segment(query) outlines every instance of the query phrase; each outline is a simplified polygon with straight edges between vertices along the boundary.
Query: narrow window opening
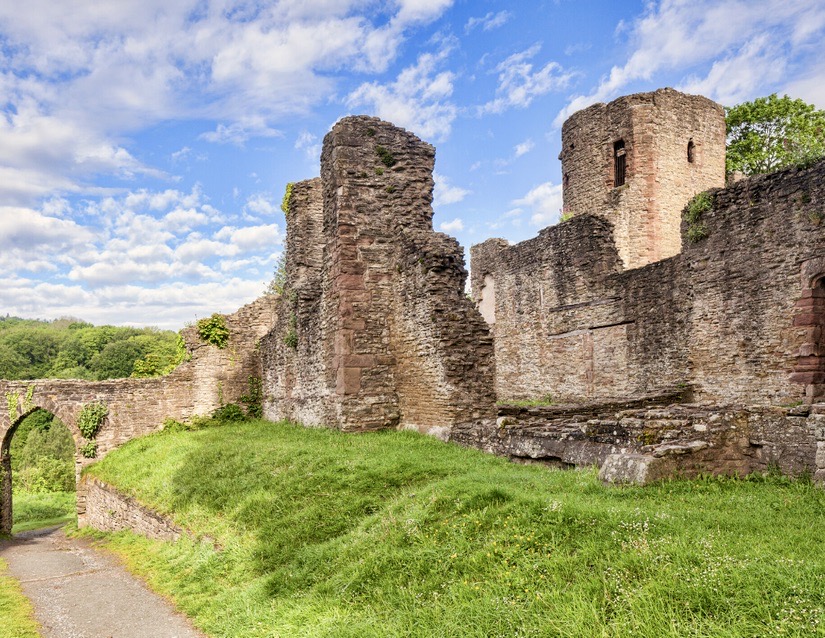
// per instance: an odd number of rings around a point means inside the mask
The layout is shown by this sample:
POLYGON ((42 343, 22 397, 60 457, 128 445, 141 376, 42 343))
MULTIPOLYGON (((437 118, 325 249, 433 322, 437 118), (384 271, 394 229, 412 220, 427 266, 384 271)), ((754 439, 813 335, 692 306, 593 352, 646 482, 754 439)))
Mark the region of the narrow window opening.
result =
POLYGON ((618 187, 625 184, 626 170, 626 152, 624 142, 622 139, 614 143, 614 187, 618 187))
POLYGON ((687 150, 687 161, 690 163, 694 163, 695 159, 695 145, 692 139, 688 141, 687 150))
POLYGON ((569 185, 569 174, 565 173, 563 176, 563 186, 565 186, 565 187, 569 185))

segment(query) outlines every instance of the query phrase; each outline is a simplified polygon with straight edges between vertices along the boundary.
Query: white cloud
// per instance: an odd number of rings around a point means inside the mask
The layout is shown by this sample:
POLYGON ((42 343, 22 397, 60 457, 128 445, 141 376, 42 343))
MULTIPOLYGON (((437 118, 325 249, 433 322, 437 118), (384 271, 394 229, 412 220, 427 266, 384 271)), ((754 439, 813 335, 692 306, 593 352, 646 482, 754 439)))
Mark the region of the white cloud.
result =
POLYGON ((450 71, 436 71, 450 53, 450 48, 444 48, 436 54, 427 53, 420 55, 415 65, 405 68, 393 83, 383 85, 376 82, 363 84, 347 96, 346 100, 349 107, 363 106, 372 110, 378 117, 410 130, 426 139, 442 140, 448 136, 453 122, 457 115, 457 108, 449 99, 452 94, 455 75, 450 71))
MULTIPOLYGON (((514 206, 526 208, 531 212, 530 223, 535 226, 545 226, 553 224, 559 221, 562 207, 562 185, 555 185, 551 182, 545 182, 531 189, 524 197, 517 199, 512 202, 514 206)), ((511 216, 516 217, 522 212, 510 211, 511 216)))
POLYGON ((518 144, 514 148, 514 154, 516 158, 520 157, 531 151, 535 146, 535 144, 532 139, 528 139, 523 142, 518 144))
MULTIPOLYGON (((275 123, 290 115, 305 113, 335 92, 338 71, 354 69, 368 73, 383 72, 394 60, 410 29, 438 18, 452 5, 452 0, 397 0, 377 10, 370 0, 282 0, 276 3, 127 0, 111 3, 85 1, 57 4, 48 0, 30 0, 21 4, 0 3, 0 37, 3 41, 0 89, 5 107, 0 112, 0 200, 8 205, 35 206, 40 198, 57 193, 93 194, 96 187, 89 183, 100 175, 111 174, 127 180, 142 175, 170 178, 135 158, 125 143, 130 133, 167 120, 211 121, 216 127, 202 134, 205 141, 242 145, 253 138, 280 135, 275 123)), ((186 146, 170 157, 178 163, 191 152, 186 146)))
POLYGON ((627 60, 623 65, 615 66, 590 94, 575 96, 553 121, 558 128, 570 114, 594 103, 614 98, 632 82, 640 80, 651 82, 660 73, 666 71, 688 73, 697 65, 713 63, 704 78, 692 74, 686 81, 686 88, 705 92, 717 100, 734 101, 755 97, 754 92, 768 93, 782 80, 783 72, 793 61, 819 61, 819 45, 825 35, 825 5, 819 0, 763 0, 745 3, 740 0, 661 0, 648 3, 643 15, 628 26, 629 42, 627 60))
POLYGON ((270 197, 262 193, 258 193, 250 196, 244 206, 245 219, 256 219, 254 215, 261 215, 270 217, 280 213, 280 203, 276 204, 270 197))
POLYGON ((496 92, 496 98, 479 107, 480 113, 501 113, 510 108, 524 108, 530 105, 534 98, 566 88, 574 75, 556 62, 549 62, 539 69, 534 71, 533 63, 529 61, 536 56, 540 50, 540 45, 534 45, 528 49, 510 56, 496 66, 495 70, 498 74, 499 83, 496 92))
POLYGON ((436 172, 433 174, 434 182, 434 198, 433 205, 437 207, 457 203, 463 200, 471 191, 451 184, 448 178, 436 172))
POLYGON ((489 31, 504 25, 512 17, 512 13, 505 10, 496 13, 488 12, 485 16, 477 18, 472 16, 467 22, 464 29, 467 34, 479 26, 485 31, 489 31))
POLYGON ((452 233, 464 230, 464 226, 463 222, 460 218, 456 218, 451 221, 447 222, 443 222, 439 225, 439 229, 444 232, 452 233))
POLYGON ((198 138, 210 142, 223 144, 227 143, 241 147, 250 139, 254 137, 266 137, 270 138, 283 136, 281 132, 268 126, 263 120, 253 120, 247 119, 244 121, 235 122, 229 125, 218 124, 215 130, 202 133, 198 138))
POLYGON ((308 160, 315 161, 319 161, 322 148, 317 136, 307 131, 301 131, 293 147, 299 150, 303 150, 308 160))

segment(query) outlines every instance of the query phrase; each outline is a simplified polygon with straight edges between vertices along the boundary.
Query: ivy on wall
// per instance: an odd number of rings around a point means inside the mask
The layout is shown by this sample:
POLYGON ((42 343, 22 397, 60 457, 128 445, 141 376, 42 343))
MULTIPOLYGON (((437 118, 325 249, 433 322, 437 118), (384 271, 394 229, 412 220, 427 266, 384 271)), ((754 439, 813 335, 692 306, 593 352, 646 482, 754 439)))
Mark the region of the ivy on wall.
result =
POLYGON ((216 313, 210 317, 202 319, 197 322, 197 331, 200 338, 206 342, 220 349, 225 348, 228 343, 230 332, 226 324, 226 317, 220 314, 216 313))

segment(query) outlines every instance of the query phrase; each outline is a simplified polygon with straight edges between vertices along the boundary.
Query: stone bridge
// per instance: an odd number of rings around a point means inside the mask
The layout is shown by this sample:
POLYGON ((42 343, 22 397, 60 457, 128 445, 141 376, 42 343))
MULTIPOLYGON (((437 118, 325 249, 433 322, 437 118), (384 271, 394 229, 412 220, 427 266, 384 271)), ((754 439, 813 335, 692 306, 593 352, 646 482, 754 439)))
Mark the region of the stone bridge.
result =
MULTIPOLYGON (((249 377, 262 377, 259 340, 273 325, 278 302, 278 297, 266 296, 225 317, 230 336, 227 347, 220 349, 201 341, 194 326, 182 331, 190 358, 167 376, 143 379, 132 378, 92 382, 83 380, 0 381, 0 393, 4 399, 0 419, 0 470, 2 477, 0 492, 0 533, 10 533, 12 525, 12 495, 10 441, 23 418, 37 410, 50 411, 67 426, 75 441, 76 474, 78 478, 83 467, 133 438, 159 430, 167 417, 182 421, 197 415, 207 415, 224 403, 235 402, 248 391, 249 377), (84 406, 93 403, 103 403, 109 410, 95 439, 97 446, 96 458, 85 458, 80 449, 86 442, 77 426, 77 419, 84 406)), ((81 524, 85 513, 85 493, 78 491, 78 513, 81 524)))

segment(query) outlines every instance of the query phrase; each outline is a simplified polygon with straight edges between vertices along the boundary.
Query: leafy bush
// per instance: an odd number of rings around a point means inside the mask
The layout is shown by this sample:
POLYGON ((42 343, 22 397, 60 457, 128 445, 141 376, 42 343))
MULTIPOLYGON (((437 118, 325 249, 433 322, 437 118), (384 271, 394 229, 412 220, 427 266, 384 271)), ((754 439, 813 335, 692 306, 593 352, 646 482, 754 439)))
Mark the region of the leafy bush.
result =
POLYGON ((202 319, 197 322, 197 329, 199 337, 206 342, 220 349, 225 348, 228 343, 230 333, 226 323, 225 316, 215 313, 210 317, 202 319))
POLYGON ((85 458, 96 458, 97 454, 98 445, 97 441, 88 441, 80 447, 80 451, 81 455, 85 458))
POLYGON ((77 426, 84 438, 89 439, 93 439, 97 434, 104 420, 108 413, 108 408, 105 404, 99 403, 91 403, 85 405, 81 410, 77 422, 77 426))
POLYGON ((694 243, 708 236, 708 227, 701 221, 704 214, 712 209, 714 199, 710 192, 705 191, 694 196, 686 206, 684 214, 684 218, 688 225, 686 233, 688 240, 694 243))
POLYGON ((218 408, 213 412, 212 417, 215 421, 232 422, 241 422, 247 420, 248 417, 242 408, 236 404, 232 403, 228 403, 218 408))
POLYGON ((13 489, 36 493, 74 491, 75 487, 74 457, 75 445, 69 429, 50 413, 43 410, 37 410, 25 418, 18 427, 11 441, 10 447, 13 489))
POLYGON ((25 466, 13 476, 14 487, 33 493, 65 492, 74 491, 75 483, 74 464, 73 460, 65 460, 46 456, 38 459, 35 464, 25 466))

